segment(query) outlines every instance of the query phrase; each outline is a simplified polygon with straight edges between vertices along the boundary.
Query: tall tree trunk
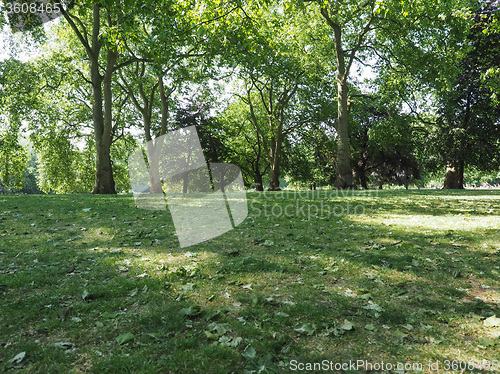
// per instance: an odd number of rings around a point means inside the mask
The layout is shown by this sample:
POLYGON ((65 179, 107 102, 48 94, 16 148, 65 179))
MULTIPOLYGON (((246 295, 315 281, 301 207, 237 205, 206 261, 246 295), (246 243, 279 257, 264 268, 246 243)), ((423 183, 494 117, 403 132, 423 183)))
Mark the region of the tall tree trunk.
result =
MULTIPOLYGON (((338 138, 338 144, 337 155, 335 188, 343 189, 354 188, 355 184, 350 164, 349 145, 349 107, 348 103, 349 97, 349 91, 347 79, 349 73, 350 63, 346 67, 345 52, 342 45, 342 30, 340 25, 334 22, 330 17, 327 9, 323 7, 321 13, 334 32, 335 40, 335 49, 337 60, 337 86, 338 108, 338 115, 336 123, 336 127, 338 138)), ((354 51, 354 49, 351 53, 351 58, 354 51)))
POLYGON ((452 161, 448 162, 445 176, 444 180, 444 184, 443 189, 464 189, 463 183, 464 163, 463 159, 458 161, 452 161))
POLYGON ((282 126, 280 123, 274 137, 271 139, 270 160, 270 166, 271 172, 270 185, 269 190, 273 191, 277 191, 281 190, 280 187, 280 180, 279 182, 280 170, 281 149, 282 143, 282 126))
POLYGON ((335 187, 341 189, 354 188, 355 186, 352 170, 350 163, 349 144, 349 120, 348 105, 349 91, 345 74, 343 52, 342 57, 338 57, 339 64, 337 80, 338 94, 338 116, 336 124, 336 128, 338 137, 338 143, 335 187))
POLYGON ((112 128, 112 108, 111 79, 112 71, 117 58, 117 53, 108 52, 106 72, 103 77, 99 71, 99 56, 102 44, 99 39, 100 29, 100 7, 94 4, 93 11, 93 19, 92 44, 87 51, 90 59, 90 64, 93 100, 92 108, 93 112, 94 132, 96 151, 96 171, 94 188, 92 194, 112 194, 116 193, 112 169, 112 164, 110 156, 110 152, 112 128), (103 98, 104 100, 104 109, 103 106, 103 98))
MULTIPOLYGON (((101 75, 99 69, 99 59, 102 47, 102 42, 100 39, 100 31, 101 19, 100 14, 101 6, 98 4, 94 4, 92 10, 92 23, 91 42, 87 38, 87 34, 84 28, 81 32, 73 19, 66 10, 62 8, 63 15, 84 47, 90 62, 90 70, 92 89, 92 112, 96 153, 96 165, 95 184, 92 193, 97 194, 112 194, 116 193, 112 167, 112 162, 110 156, 110 148, 112 141, 112 102, 111 79, 114 68, 118 55, 117 51, 108 51, 105 76, 101 75)), ((79 19, 79 25, 83 25, 79 19)))
MULTIPOLYGON (((346 59, 345 52, 342 45, 342 26, 331 18, 327 7, 322 5, 320 11, 327 23, 334 30, 335 46, 335 50, 337 61, 337 79, 338 101, 338 116, 336 124, 336 128, 338 136, 338 144, 335 188, 356 188, 350 164, 349 145, 349 92, 347 79, 348 79, 350 69, 355 58, 355 55, 362 45, 366 35, 371 29, 371 25, 375 17, 373 12, 363 28, 359 33, 355 44, 348 53, 348 61, 346 64, 346 59)), ((361 7, 368 6, 369 2, 361 7)))
POLYGON ((104 111, 103 126, 101 126, 95 131, 96 149, 96 176, 95 185, 92 194, 114 194, 116 193, 112 167, 112 162, 110 154, 110 149, 112 141, 112 132, 113 128, 112 117, 112 78, 114 67, 118 57, 118 52, 109 50, 107 52, 106 70, 102 82, 102 91, 104 98, 104 111))

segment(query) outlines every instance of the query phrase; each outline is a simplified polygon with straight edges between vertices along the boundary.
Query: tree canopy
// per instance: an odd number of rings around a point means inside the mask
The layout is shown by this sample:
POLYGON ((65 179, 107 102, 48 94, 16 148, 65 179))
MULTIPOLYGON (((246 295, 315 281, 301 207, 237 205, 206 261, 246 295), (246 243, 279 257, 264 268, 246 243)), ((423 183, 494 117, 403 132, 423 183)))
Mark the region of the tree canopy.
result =
MULTIPOLYGON (((335 188, 380 187, 387 182, 407 185, 424 175, 441 171, 445 187, 463 188, 465 168, 472 167, 489 173, 499 168, 499 59, 500 33, 497 6, 492 2, 470 2, 465 0, 355 1, 280 0, 276 1, 98 1, 58 2, 59 13, 37 19, 25 12, 10 13, 4 28, 31 38, 39 52, 27 60, 19 57, 26 43, 0 62, 1 133, 0 174, 4 186, 20 190, 31 157, 36 166, 38 186, 44 191, 110 193, 128 190, 126 159, 136 144, 151 142, 168 131, 193 123, 197 128, 210 162, 233 162, 242 169, 246 183, 256 188, 278 190, 287 182, 300 185, 325 184, 335 188)), ((152 192, 161 192, 163 186, 151 174, 152 192)), ((153 154, 148 163, 158 162, 153 154)))

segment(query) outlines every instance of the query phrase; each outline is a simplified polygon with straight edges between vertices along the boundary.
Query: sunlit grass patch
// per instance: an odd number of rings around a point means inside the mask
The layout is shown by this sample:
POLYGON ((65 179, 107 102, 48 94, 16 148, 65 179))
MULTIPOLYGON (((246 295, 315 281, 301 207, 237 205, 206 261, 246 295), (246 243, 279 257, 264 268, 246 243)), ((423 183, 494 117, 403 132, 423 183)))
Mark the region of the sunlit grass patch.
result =
POLYGON ((180 249, 169 212, 137 210, 131 196, 66 195, 62 196, 8 196, 0 198, 0 367, 27 372, 155 372, 212 373, 279 372, 289 372, 292 359, 304 362, 357 360, 424 363, 449 360, 494 360, 500 346, 500 327, 484 324, 487 318, 500 315, 500 240, 498 208, 500 191, 409 191, 316 192, 248 194, 250 216, 237 228, 207 242, 180 249), (16 365, 8 361, 25 351, 25 357, 16 365), (346 209, 358 206, 358 211, 346 209))

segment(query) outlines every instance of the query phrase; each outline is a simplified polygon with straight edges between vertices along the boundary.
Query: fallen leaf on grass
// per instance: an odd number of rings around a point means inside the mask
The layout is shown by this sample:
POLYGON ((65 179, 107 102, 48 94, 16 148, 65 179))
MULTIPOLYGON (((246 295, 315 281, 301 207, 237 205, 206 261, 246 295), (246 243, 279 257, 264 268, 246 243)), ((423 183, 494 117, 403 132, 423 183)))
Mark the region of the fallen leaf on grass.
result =
POLYGON ((357 296, 362 299, 367 300, 371 299, 372 297, 371 293, 368 293, 364 294, 357 296))
POLYGON ((398 329, 394 332, 394 335, 399 338, 406 338, 407 336, 408 335, 402 332, 398 329))
POLYGON ((274 314, 277 316, 285 317, 289 317, 289 314, 288 314, 284 312, 279 311, 274 314))
POLYGON ((70 266, 66 271, 66 273, 70 273, 74 272, 74 271, 76 268, 74 264, 70 266))
POLYGON ((347 331, 352 330, 354 328, 354 324, 346 319, 345 319, 343 323, 339 326, 339 328, 347 331))
POLYGON ((372 324, 367 324, 366 326, 365 324, 365 329, 367 330, 376 332, 377 330, 377 328, 372 324))
POLYGON ((211 330, 212 331, 217 331, 217 333, 220 337, 228 332, 232 332, 232 330, 227 324, 221 323, 214 323, 216 322, 212 323, 208 326, 211 330))
POLYGON ((373 310, 377 312, 382 312, 383 310, 384 309, 377 304, 370 301, 369 300, 369 305, 365 307, 362 308, 368 310, 373 310))
POLYGON ((63 311, 58 314, 58 316, 63 322, 67 317, 68 315, 71 311, 72 307, 71 306, 69 307, 63 311))
POLYGON ((158 333, 149 333, 145 334, 147 335, 158 341, 164 340, 162 338, 162 334, 158 333))
POLYGON ((496 315, 492 315, 494 316, 489 317, 483 321, 484 326, 489 327, 499 327, 500 325, 500 318, 497 318, 496 315))
POLYGON ((210 340, 214 340, 214 341, 218 340, 219 336, 219 335, 215 333, 215 334, 209 331, 204 331, 205 336, 210 340))
POLYGON ((113 313, 109 312, 105 312, 101 314, 101 317, 109 319, 113 319, 119 316, 121 314, 118 312, 113 313))
POLYGON ((25 357, 26 356, 26 352, 23 351, 15 356, 15 357, 9 360, 8 363, 7 368, 13 368, 20 364, 25 357))
POLYGON ((226 336, 221 336, 218 340, 218 344, 223 347, 231 347, 235 348, 236 347, 241 343, 242 339, 241 337, 237 337, 233 339, 232 337, 226 336))
POLYGON ((195 286, 195 283, 186 283, 186 284, 181 286, 181 291, 184 292, 190 291, 194 290, 195 286))
POLYGON ((69 342, 56 342, 58 343, 54 343, 54 346, 59 348, 70 349, 73 347, 73 343, 69 342))
POLYGON ((303 323, 300 327, 293 329, 296 331, 302 334, 312 335, 315 331, 316 330, 315 326, 307 323, 303 323))
POLYGON ((255 358, 256 354, 256 350, 250 345, 248 345, 242 353, 242 356, 248 359, 252 359, 255 358))
POLYGON ((436 345, 441 343, 443 341, 433 338, 435 337, 429 336, 427 336, 424 338, 432 344, 436 345))
POLYGON ((135 336, 135 335, 129 332, 126 333, 119 336, 115 339, 117 343, 121 345, 126 344, 134 340, 135 336))
POLYGON ((201 307, 196 305, 194 305, 187 308, 184 308, 180 310, 179 314, 184 317, 194 317, 200 315, 202 312, 201 307))
POLYGON ((118 271, 122 273, 128 272, 130 270, 125 266, 118 266, 118 271))
POLYGON ((478 341, 479 345, 485 347, 492 347, 496 345, 497 343, 497 341, 495 339, 491 338, 479 338, 478 341))

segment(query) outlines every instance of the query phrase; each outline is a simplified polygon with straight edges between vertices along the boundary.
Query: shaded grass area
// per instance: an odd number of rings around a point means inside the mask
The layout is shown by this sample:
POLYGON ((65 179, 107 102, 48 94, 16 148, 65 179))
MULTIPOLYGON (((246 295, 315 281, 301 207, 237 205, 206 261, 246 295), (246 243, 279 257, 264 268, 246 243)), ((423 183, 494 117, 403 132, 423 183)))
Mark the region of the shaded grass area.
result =
MULTIPOLYGON (((386 363, 377 373, 395 372, 397 363, 407 364, 406 372, 431 372, 445 372, 446 361, 469 362, 468 372, 491 372, 486 365, 498 359, 500 327, 488 324, 492 316, 500 317, 500 190, 451 191, 322 191, 249 193, 249 217, 235 229, 215 239, 180 250, 169 213, 138 210, 131 196, 54 195, 42 196, 0 196, 0 370, 12 372, 91 373, 275 373, 300 372, 298 364, 327 362, 331 365, 360 360, 369 364, 386 363), (439 361, 439 371, 429 369, 429 364, 439 361), (24 351, 24 359, 10 361, 24 351)), ((369 365, 339 370, 330 365, 331 372, 369 372, 369 365)), ((318 365, 307 372, 323 372, 318 365)))

